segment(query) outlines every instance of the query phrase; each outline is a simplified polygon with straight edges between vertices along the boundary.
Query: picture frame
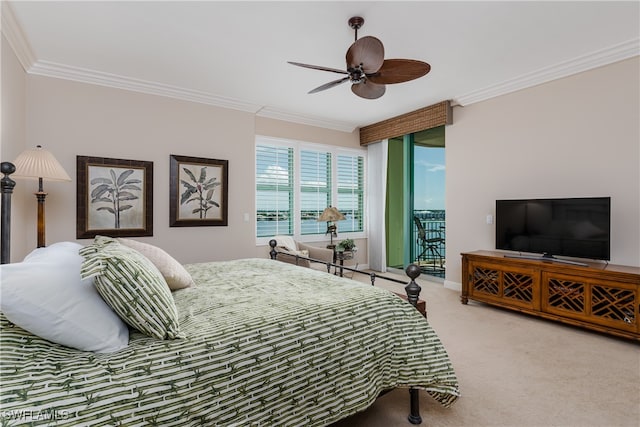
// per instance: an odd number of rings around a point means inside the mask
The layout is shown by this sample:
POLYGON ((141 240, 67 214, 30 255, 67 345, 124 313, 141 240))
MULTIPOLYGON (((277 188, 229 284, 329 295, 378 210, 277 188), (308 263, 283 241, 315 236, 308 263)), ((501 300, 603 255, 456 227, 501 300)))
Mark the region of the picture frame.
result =
POLYGON ((77 186, 77 219, 76 238, 81 239, 103 235, 113 237, 137 237, 153 235, 153 162, 145 161, 83 156, 77 156, 76 166, 77 186))
POLYGON ((213 226, 227 226, 228 222, 228 160, 223 160, 175 155, 170 155, 170 227, 213 226))

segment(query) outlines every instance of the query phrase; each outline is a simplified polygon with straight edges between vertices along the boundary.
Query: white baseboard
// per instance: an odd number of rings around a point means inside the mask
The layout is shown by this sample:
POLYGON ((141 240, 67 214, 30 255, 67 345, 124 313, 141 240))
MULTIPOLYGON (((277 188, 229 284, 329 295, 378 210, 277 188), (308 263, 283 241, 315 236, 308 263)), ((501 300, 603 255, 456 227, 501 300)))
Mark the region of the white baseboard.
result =
POLYGON ((462 289, 462 287, 461 283, 456 282, 447 280, 444 281, 444 286, 445 288, 457 291, 461 291, 462 289))

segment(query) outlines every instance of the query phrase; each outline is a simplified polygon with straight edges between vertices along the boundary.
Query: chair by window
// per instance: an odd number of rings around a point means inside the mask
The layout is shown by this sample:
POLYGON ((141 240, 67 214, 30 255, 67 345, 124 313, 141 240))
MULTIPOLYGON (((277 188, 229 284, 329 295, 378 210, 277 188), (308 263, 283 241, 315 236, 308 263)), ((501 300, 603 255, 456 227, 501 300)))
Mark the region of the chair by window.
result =
POLYGON ((421 251, 416 258, 418 265, 425 266, 429 269, 430 268, 442 270, 444 267, 444 258, 441 247, 445 240, 442 234, 442 229, 427 231, 421 221, 417 216, 414 216, 414 222, 418 231, 417 242, 421 251), (425 262, 421 265, 421 258, 425 262))
MULTIPOLYGON (((334 251, 331 249, 306 245, 301 242, 294 240, 292 236, 279 235, 273 237, 277 242, 277 249, 281 251, 285 251, 293 255, 298 255, 320 261, 325 264, 316 264, 317 269, 324 269, 326 272, 326 263, 334 263, 334 251)), ((294 257, 285 255, 277 258, 278 260, 289 263, 305 267, 314 267, 308 259, 297 259, 294 257)))

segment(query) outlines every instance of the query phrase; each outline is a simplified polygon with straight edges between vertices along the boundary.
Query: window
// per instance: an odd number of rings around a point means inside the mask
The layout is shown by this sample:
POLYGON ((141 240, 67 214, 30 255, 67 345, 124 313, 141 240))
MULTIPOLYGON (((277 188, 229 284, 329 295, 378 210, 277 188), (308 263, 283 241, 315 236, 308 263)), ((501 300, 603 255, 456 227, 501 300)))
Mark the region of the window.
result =
POLYGON ((346 219, 337 223, 338 233, 362 233, 351 237, 364 237, 364 213, 365 199, 364 188, 365 150, 349 149, 318 144, 311 144, 265 137, 256 137, 256 236, 261 244, 261 239, 279 234, 290 235, 302 240, 312 240, 311 236, 324 238, 327 224, 316 220, 327 206, 335 206, 345 215, 346 219))
POLYGON ((331 178, 332 174, 331 170, 331 153, 306 150, 300 150, 300 215, 301 223, 300 234, 304 235, 309 234, 318 234, 326 232, 326 224, 320 223, 316 220, 326 207, 331 205, 331 178))
POLYGON ((256 205, 257 237, 280 235, 289 235, 293 233, 293 148, 261 145, 256 145, 256 205))
POLYGON ((346 232, 350 232, 363 231, 364 181, 364 158, 361 156, 349 155, 337 155, 337 188, 338 192, 337 205, 338 210, 345 215, 347 219, 339 222, 339 230, 346 232))

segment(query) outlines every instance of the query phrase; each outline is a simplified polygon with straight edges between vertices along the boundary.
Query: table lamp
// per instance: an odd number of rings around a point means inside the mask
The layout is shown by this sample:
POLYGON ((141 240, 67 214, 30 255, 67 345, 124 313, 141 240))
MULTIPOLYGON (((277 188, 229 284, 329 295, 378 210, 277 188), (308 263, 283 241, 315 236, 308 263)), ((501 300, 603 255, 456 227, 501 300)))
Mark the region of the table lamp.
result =
POLYGON ((346 219, 347 218, 334 207, 330 206, 325 208, 321 215, 317 219, 318 222, 327 222, 327 230, 325 234, 330 234, 331 242, 330 244, 333 248, 333 237, 337 237, 337 225, 333 222, 346 219))
POLYGON ((60 164, 50 152, 37 145, 35 149, 28 149, 23 152, 15 159, 14 163, 16 170, 14 177, 17 178, 38 179, 39 183, 38 190, 35 194, 37 201, 38 208, 37 227, 37 247, 45 247, 45 198, 47 194, 43 190, 43 180, 71 182, 71 179, 60 164))

